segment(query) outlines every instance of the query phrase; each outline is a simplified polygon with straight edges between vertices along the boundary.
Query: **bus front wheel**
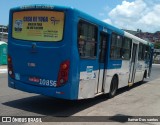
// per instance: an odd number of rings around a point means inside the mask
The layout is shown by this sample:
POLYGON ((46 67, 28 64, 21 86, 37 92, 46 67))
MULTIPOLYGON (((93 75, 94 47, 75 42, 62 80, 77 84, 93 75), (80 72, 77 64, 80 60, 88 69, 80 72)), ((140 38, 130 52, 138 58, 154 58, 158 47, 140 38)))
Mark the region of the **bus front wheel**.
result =
POLYGON ((113 98, 116 94, 118 87, 118 79, 115 75, 112 79, 110 87, 109 96, 109 98, 113 98))

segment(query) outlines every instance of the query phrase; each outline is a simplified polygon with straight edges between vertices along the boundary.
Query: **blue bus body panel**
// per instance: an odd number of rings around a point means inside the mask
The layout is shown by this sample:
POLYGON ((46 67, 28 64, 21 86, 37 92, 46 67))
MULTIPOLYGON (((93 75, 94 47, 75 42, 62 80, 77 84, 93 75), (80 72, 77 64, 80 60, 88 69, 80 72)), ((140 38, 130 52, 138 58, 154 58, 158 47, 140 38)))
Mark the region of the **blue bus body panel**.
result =
POLYGON ((110 60, 108 64, 107 69, 120 69, 122 65, 122 60, 110 60))
POLYGON ((44 87, 36 86, 28 84, 25 84, 25 83, 14 80, 13 79, 9 77, 8 82, 9 80, 8 86, 15 89, 21 90, 26 92, 40 94, 52 97, 64 99, 71 99, 69 100, 77 99, 77 98, 72 96, 71 98, 70 93, 68 93, 68 90, 70 90, 70 87, 66 85, 67 86, 63 86, 60 88, 44 87))

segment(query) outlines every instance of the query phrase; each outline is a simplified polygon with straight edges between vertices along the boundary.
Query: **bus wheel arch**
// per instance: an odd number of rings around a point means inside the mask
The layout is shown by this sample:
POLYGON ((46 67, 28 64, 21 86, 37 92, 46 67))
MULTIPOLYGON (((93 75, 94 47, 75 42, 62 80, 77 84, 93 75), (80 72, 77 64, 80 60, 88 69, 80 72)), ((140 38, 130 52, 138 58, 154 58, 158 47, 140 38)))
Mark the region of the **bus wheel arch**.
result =
POLYGON ((119 78, 118 80, 118 75, 116 73, 112 78, 110 86, 109 94, 109 98, 113 98, 116 94, 118 88, 119 78))

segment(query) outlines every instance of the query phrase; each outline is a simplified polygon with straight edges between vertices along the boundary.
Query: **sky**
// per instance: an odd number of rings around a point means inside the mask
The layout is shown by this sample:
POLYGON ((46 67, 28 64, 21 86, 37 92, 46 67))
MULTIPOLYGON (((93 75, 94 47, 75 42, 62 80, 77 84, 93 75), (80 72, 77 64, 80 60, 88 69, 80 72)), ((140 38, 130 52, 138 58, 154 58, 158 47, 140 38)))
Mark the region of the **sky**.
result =
POLYGON ((144 32, 153 32, 160 31, 160 0, 5 0, 1 0, 0 9, 0 25, 8 25, 9 16, 9 12, 10 8, 11 8, 24 5, 37 4, 45 4, 56 5, 73 7, 78 9, 98 19, 108 23, 122 29, 135 30, 140 29, 144 32))

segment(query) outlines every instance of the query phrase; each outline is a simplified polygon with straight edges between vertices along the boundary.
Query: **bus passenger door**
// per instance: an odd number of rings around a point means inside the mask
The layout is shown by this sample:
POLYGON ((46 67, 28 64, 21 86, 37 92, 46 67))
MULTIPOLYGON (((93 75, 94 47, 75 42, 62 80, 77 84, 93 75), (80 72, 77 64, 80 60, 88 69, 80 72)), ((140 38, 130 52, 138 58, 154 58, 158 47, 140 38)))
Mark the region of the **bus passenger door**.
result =
POLYGON ((109 35, 103 32, 101 32, 100 35, 100 45, 99 50, 100 48, 99 53, 99 66, 98 77, 97 88, 96 93, 99 93, 103 91, 104 78, 105 70, 105 66, 106 58, 105 60, 106 54, 106 47, 108 36, 106 35, 109 35))
POLYGON ((134 82, 136 70, 137 54, 137 48, 138 44, 133 43, 132 52, 131 60, 130 65, 130 69, 129 82, 129 86, 131 86, 134 82))

